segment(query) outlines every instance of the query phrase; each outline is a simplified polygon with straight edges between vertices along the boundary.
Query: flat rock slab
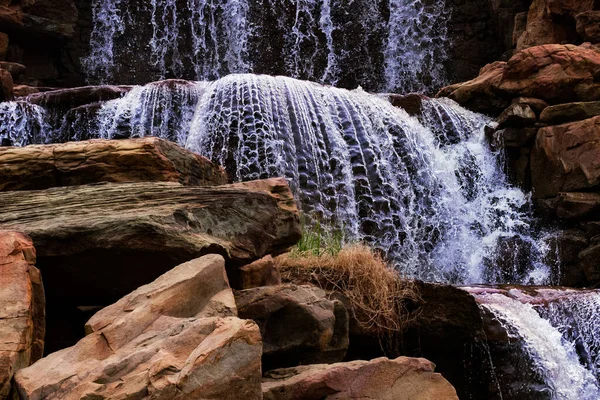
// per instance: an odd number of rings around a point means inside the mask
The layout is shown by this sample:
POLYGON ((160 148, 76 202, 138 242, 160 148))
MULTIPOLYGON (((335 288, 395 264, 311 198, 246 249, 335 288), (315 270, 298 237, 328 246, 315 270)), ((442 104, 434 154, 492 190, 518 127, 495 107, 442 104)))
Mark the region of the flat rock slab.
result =
POLYGON ((440 374, 434 373, 434 364, 424 359, 400 357, 394 360, 380 358, 370 361, 357 361, 345 363, 302 366, 268 372, 263 382, 263 400, 269 400, 362 400, 366 399, 375 400, 458 400, 455 389, 440 374))
POLYGON ((50 145, 35 145, 23 147, 0 147, 0 190, 36 190, 54 187, 79 185, 102 182, 127 182, 156 181, 177 182, 186 185, 213 186, 227 184, 227 178, 223 169, 201 156, 186 150, 171 142, 151 137, 138 139, 120 140, 96 140, 50 145))
POLYGON ((279 254, 295 244, 301 236, 298 211, 293 196, 285 179, 274 179, 214 187, 183 186, 177 183, 137 183, 88 185, 35 191, 0 192, 0 228, 21 230, 33 238, 38 254, 38 266, 44 275, 48 298, 61 299, 77 306, 108 305, 141 285, 149 282, 179 264, 205 254, 216 253, 223 255, 231 268, 241 266, 270 254, 279 254))
POLYGON ((227 281, 224 259, 218 255, 208 255, 180 265, 96 314, 87 324, 88 335, 74 346, 52 354, 14 376, 21 398, 26 400, 89 399, 155 399, 159 400, 210 399, 238 399, 261 400, 261 340, 258 328, 253 322, 236 318, 235 302, 227 281))
POLYGON ((44 293, 39 271, 35 268, 36 254, 31 239, 20 233, 4 231, 0 231, 0 399, 8 398, 11 394, 11 380, 14 373, 41 358, 43 352, 45 327, 44 314, 44 293))

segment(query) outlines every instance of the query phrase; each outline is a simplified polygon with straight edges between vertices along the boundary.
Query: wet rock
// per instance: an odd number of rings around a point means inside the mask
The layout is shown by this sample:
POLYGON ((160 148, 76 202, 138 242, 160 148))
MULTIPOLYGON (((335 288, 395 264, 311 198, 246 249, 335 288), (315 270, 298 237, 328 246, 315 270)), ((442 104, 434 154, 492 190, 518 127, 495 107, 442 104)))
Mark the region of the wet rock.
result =
POLYGON ((600 42, 600 11, 588 11, 581 13, 576 16, 576 26, 577 32, 583 40, 589 42, 596 43, 600 42))
POLYGON ((16 81, 20 76, 24 75, 26 71, 26 67, 24 65, 16 63, 10 62, 0 61, 0 68, 5 70, 9 72, 11 75, 14 81, 16 81))
POLYGON ((43 106, 50 109, 61 110, 67 111, 69 109, 88 104, 111 100, 122 97, 131 90, 131 86, 114 86, 105 85, 101 86, 89 86, 55 90, 51 91, 46 91, 32 94, 27 97, 27 101, 34 104, 43 106))
POLYGON ((582 121, 539 129, 531 160, 532 181, 535 198, 547 198, 555 196, 560 192, 577 191, 594 187, 600 184, 600 116, 582 121))
POLYGON ((510 103, 510 96, 504 96, 498 89, 501 82, 506 65, 506 62, 499 61, 485 66, 481 70, 478 77, 470 81, 456 84, 444 88, 435 96, 440 97, 448 97, 454 100, 463 106, 477 112, 497 114, 501 113, 510 103))
POLYGON ((600 284, 600 244, 597 244, 582 251, 579 255, 586 277, 590 283, 594 287, 598 287, 600 284))
POLYGON ((495 133, 501 138, 502 142, 505 147, 519 147, 528 146, 533 143, 536 137, 539 128, 532 127, 528 128, 509 128, 501 129, 495 133))
POLYGON ((279 254, 297 242, 301 236, 298 213, 293 196, 285 179, 270 179, 216 187, 186 187, 176 183, 151 182, 114 184, 99 184, 34 191, 0 192, 0 228, 17 227, 32 236, 38 252, 38 265, 44 274, 49 299, 76 305, 105 305, 115 301, 137 287, 153 279, 182 262, 210 253, 219 253, 226 257, 229 269, 245 265, 268 254, 279 254))
POLYGON ((551 125, 560 124, 568 122, 583 120, 591 118, 600 115, 600 101, 594 102, 580 102, 561 104, 548 107, 541 113, 540 120, 542 122, 551 125))
POLYGON ((102 182, 141 182, 145 181, 176 182, 190 186, 215 186, 227 183, 227 178, 224 170, 203 157, 184 149, 173 143, 153 137, 115 141, 107 140, 97 140, 51 145, 36 145, 19 148, 0 148, 0 190, 36 190, 62 186, 71 186, 102 182))
POLYGON ((44 310, 45 304, 44 291, 39 271, 35 268, 36 254, 31 239, 20 233, 7 231, 0 231, 0 398, 4 399, 11 398, 14 393, 11 384, 12 377, 17 371, 30 365, 42 357, 44 346, 45 327, 44 310))
POLYGON ((325 292, 318 288, 309 286, 283 285, 279 286, 263 287, 236 292, 236 300, 240 318, 252 319, 259 325, 263 341, 263 363, 265 370, 301 364, 338 362, 344 359, 348 346, 349 319, 347 310, 340 301, 328 299, 325 292))
POLYGON ((281 284, 281 275, 273 259, 270 255, 252 263, 239 268, 234 271, 231 271, 230 281, 233 288, 241 290, 267 286, 276 286, 281 284))
POLYGON ((314 365, 283 369, 268 372, 263 382, 263 399, 270 400, 372 399, 376 400, 393 399, 435 400, 458 399, 456 391, 441 375, 434 372, 434 364, 424 359, 420 359, 401 357, 394 360, 380 358, 370 361, 357 361, 327 365, 314 365))
POLYGON ((421 94, 413 93, 407 95, 391 94, 387 95, 389 99, 393 106, 404 109, 409 115, 418 117, 422 115, 422 104, 423 100, 427 100, 429 98, 421 94))
POLYGON ((585 233, 577 230, 568 230, 560 232, 547 240, 549 248, 544 262, 552 267, 551 276, 551 281, 553 284, 571 287, 584 287, 588 284, 584 273, 584 269, 579 260, 579 253, 587 247, 589 241, 585 233))
POLYGON ((559 193, 557 197, 550 199, 538 200, 538 206, 541 207, 544 213, 553 217, 565 220, 579 220, 592 219, 596 217, 600 211, 600 194, 583 192, 572 192, 568 193, 559 193))
POLYGON ((517 48, 519 50, 538 45, 558 43, 562 44, 571 43, 576 43, 578 39, 575 23, 575 17, 578 13, 594 9, 594 0, 533 0, 528 14, 526 30, 518 39, 517 48))
POLYGON ((261 340, 258 328, 253 322, 236 319, 233 295, 228 286, 222 256, 209 255, 181 265, 163 275, 151 284, 141 287, 121 300, 97 313, 87 324, 88 335, 74 346, 52 354, 30 367, 19 372, 15 378, 22 399, 40 399, 50 392, 53 399, 81 398, 108 399, 124 398, 183 399, 199 398, 208 399, 240 399, 259 400, 261 396, 261 340))
POLYGON ((13 79, 11 73, 3 69, 0 69, 0 102, 13 100, 14 96, 13 87, 13 79))
POLYGON ((529 105, 520 103, 513 103, 501 113, 497 120, 500 129, 509 127, 518 128, 533 126, 537 119, 536 115, 529 105))

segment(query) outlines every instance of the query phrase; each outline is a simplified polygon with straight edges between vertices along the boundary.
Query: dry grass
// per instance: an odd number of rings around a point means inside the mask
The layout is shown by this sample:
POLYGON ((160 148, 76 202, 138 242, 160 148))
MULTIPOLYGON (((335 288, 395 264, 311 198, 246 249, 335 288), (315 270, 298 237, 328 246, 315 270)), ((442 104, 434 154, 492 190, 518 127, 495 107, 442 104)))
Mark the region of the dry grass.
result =
POLYGON ((411 316, 405 305, 411 301, 419 300, 411 282, 402 279, 398 273, 389 267, 383 259, 370 248, 362 244, 354 244, 343 248, 337 253, 327 252, 315 253, 311 251, 302 252, 298 250, 278 257, 276 261, 285 282, 302 283, 311 283, 319 286, 325 290, 342 293, 349 301, 355 318, 361 328, 369 332, 375 332, 382 337, 400 333, 411 316))

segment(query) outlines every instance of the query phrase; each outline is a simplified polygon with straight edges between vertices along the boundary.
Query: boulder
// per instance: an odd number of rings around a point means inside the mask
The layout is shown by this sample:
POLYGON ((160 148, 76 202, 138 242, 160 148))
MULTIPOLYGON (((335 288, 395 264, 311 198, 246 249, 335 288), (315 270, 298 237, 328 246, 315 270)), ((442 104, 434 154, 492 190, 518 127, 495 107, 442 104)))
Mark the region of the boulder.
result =
POLYGON ((15 147, 0 148, 0 190, 36 190, 62 186, 71 186, 102 182, 132 182, 147 181, 178 182, 184 185, 214 186, 228 183, 224 170, 203 157, 186 150, 171 142, 151 137, 116 141, 106 140, 97 140, 50 145, 36 145, 19 148, 15 147))
POLYGON ((463 106, 477 112, 497 114, 503 111, 510 103, 510 97, 502 95, 498 89, 507 63, 499 61, 485 66, 481 70, 478 77, 470 81, 456 84, 444 88, 435 96, 440 97, 448 97, 454 100, 463 106))
POLYGON ((501 139, 504 146, 507 147, 519 147, 528 146, 533 143, 536 137, 539 128, 531 127, 528 128, 508 128, 502 129, 496 132, 496 135, 501 139))
POLYGON ((565 220, 578 220, 595 219, 600 211, 600 194, 596 193, 580 192, 572 192, 568 193, 559 193, 557 197, 549 199, 543 199, 538 201, 538 205, 544 213, 550 216, 565 220))
POLYGON ((68 302, 76 306, 107 305, 117 300, 135 288, 157 277, 182 262, 210 253, 222 254, 227 259, 229 269, 238 267, 270 254, 279 254, 295 244, 301 235, 298 211, 293 196, 285 179, 273 179, 215 187, 187 187, 177 183, 154 182, 88 185, 33 191, 0 192, 0 228, 14 227, 27 233, 34 239, 38 253, 38 265, 44 274, 48 298, 68 302))
POLYGON ((576 16, 576 26, 577 32, 582 39, 589 42, 594 43, 600 42, 600 11, 588 11, 581 13, 576 16))
POLYGON ((594 0, 533 0, 529 10, 525 32, 519 38, 517 42, 517 50, 521 50, 529 47, 546 44, 559 43, 564 44, 577 42, 578 38, 574 19, 576 15, 584 11, 592 10, 594 6, 594 0))
POLYGON ((26 71, 26 67, 24 65, 17 63, 12 62, 0 61, 0 68, 5 70, 9 72, 13 78, 13 80, 17 80, 20 76, 24 75, 26 71))
POLYGON ((562 104, 547 107, 540 115, 540 121, 545 124, 554 125, 569 122, 583 120, 591 118, 600 115, 600 101, 596 101, 594 102, 578 102, 562 104))
POLYGON ((0 61, 4 61, 6 58, 8 50, 9 42, 9 37, 7 34, 3 33, 0 32, 0 61))
POLYGON ((576 101, 591 101, 600 99, 600 52, 596 47, 586 44, 580 46, 551 44, 529 48, 515 54, 507 63, 498 87, 499 90, 513 95, 538 98, 553 103, 576 101))
POLYGON ((520 128, 532 126, 536 123, 537 119, 536 115, 529 105, 520 103, 513 103, 501 113, 497 120, 499 128, 513 127, 520 128))
POLYGON ((579 255, 584 272, 587 279, 591 286, 596 287, 600 284, 600 244, 596 244, 582 251, 579 255))
POLYGON ((549 247, 544 260, 545 264, 553 266, 551 280, 553 284, 570 287, 583 287, 587 286, 587 280, 584 274, 584 269, 579 259, 579 255, 588 245, 589 241, 584 232, 573 230, 567 230, 565 231, 560 231, 545 240, 549 247))
POLYGON ((234 289, 243 290, 266 286, 276 286, 281 284, 281 275, 274 261, 273 257, 269 255, 250 264, 244 266, 232 272, 230 279, 231 284, 234 289))
POLYGON ((497 62, 484 67, 477 78, 470 81, 449 86, 441 90, 437 95, 450 97, 465 107, 480 112, 496 114, 505 109, 515 97, 526 97, 539 99, 552 104, 580 101, 591 101, 600 100, 600 52, 598 48, 587 43, 580 46, 570 45, 551 44, 532 47, 518 52, 507 62, 497 62))
POLYGON ((0 231, 0 399, 12 398, 14 393, 11 389, 11 381, 13 376, 17 371, 30 365, 42 357, 44 346, 45 322, 44 313, 45 303, 44 292, 40 274, 35 266, 36 254, 31 239, 20 233, 7 231, 0 231))
POLYGON ((0 102, 13 100, 14 96, 13 87, 13 79, 11 73, 3 69, 0 69, 0 102))
POLYGON ((261 340, 258 328, 253 322, 236 319, 233 295, 227 284, 223 258, 217 255, 209 255, 181 265, 163 275, 152 283, 142 287, 95 315, 86 327, 89 334, 74 346, 52 354, 16 375, 15 381, 22 399, 28 400, 49 399, 103 399, 146 398, 170 400, 197 399, 261 399, 261 340))
POLYGON ((318 365, 302 366, 268 372, 263 382, 263 400, 303 400, 366 399, 381 400, 392 399, 435 400, 458 399, 456 391, 441 375, 434 372, 434 364, 424 359, 400 357, 394 360, 380 358, 369 361, 357 361, 327 365, 318 365))
POLYGON ((28 102, 48 108, 66 111, 69 109, 87 104, 116 99, 122 97, 131 90, 132 86, 115 86, 104 85, 100 86, 90 86, 62 89, 41 92, 32 94, 26 97, 28 102))
POLYGON ((276 368, 311 363, 330 363, 344 360, 348 346, 349 319, 347 310, 339 300, 328 300, 326 293, 321 289, 310 286, 283 285, 279 286, 263 287, 236 292, 236 300, 240 318, 252 319, 259 325, 263 341, 263 364, 266 370, 276 368))
POLYGON ((539 99, 528 97, 518 97, 513 99, 511 104, 517 104, 526 105, 530 107, 535 113, 535 114, 539 116, 545 108, 549 106, 549 105, 546 101, 539 99))
POLYGON ((542 128, 538 131, 536 142, 532 154, 531 163, 532 183, 535 198, 547 198, 556 196, 560 192, 577 191, 594 187, 600 184, 600 116, 578 122, 542 128))
POLYGON ((424 95, 416 93, 411 93, 406 95, 394 94, 387 94, 389 100, 393 106, 404 109, 409 115, 414 116, 420 117, 422 114, 422 105, 423 101, 428 99, 428 97, 424 95))

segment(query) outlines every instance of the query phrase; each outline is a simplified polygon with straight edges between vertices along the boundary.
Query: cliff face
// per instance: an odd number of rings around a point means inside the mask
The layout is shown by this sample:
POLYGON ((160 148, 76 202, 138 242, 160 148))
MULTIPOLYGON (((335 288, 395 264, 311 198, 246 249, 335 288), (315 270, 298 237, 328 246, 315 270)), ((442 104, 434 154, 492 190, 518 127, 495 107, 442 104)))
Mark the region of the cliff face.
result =
MULTIPOLYGON (((81 60, 90 53, 90 40, 93 27, 92 6, 93 0, 0 0, 0 60, 24 65, 27 73, 14 76, 16 85, 64 87, 77 86, 86 83, 81 60)), ((529 8, 530 0, 509 1, 505 0, 487 0, 483 6, 480 0, 448 0, 443 10, 448 12, 448 40, 443 47, 448 59, 442 64, 435 67, 447 72, 447 78, 452 82, 474 78, 482 66, 501 57, 517 45, 513 38, 513 31, 529 8)), ((332 7, 330 14, 337 27, 331 32, 337 54, 349 53, 338 60, 336 81, 338 86, 354 88, 360 85, 369 90, 381 90, 380 76, 385 73, 384 46, 386 35, 373 15, 382 20, 389 18, 390 1, 384 0, 377 3, 354 4, 352 10, 332 7)), ((300 29, 311 29, 312 24, 317 27, 324 21, 295 20, 296 11, 284 3, 275 10, 259 2, 251 2, 247 11, 258 39, 249 42, 248 49, 255 73, 260 73, 289 75, 290 55, 282 54, 282 47, 286 45, 284 36, 297 22, 300 29)), ((157 73, 148 62, 140 63, 140 51, 149 46, 147 41, 137 43, 134 39, 122 46, 129 35, 126 31, 116 42, 123 49, 115 52, 121 64, 111 83, 145 83, 157 79, 157 73)), ((307 43, 299 46, 299 59, 309 60, 314 72, 299 70, 299 78, 315 80, 324 75, 328 64, 327 39, 321 30, 313 32, 320 47, 316 48, 307 43)), ((172 73, 173 77, 193 79, 197 71, 186 65, 177 73, 172 73)), ((147 30, 143 36, 151 39, 153 27, 149 24, 137 24, 135 29, 147 30)), ((190 18, 184 7, 177 7, 182 10, 181 18, 190 18)), ((149 11, 140 5, 140 14, 149 11)))

